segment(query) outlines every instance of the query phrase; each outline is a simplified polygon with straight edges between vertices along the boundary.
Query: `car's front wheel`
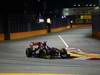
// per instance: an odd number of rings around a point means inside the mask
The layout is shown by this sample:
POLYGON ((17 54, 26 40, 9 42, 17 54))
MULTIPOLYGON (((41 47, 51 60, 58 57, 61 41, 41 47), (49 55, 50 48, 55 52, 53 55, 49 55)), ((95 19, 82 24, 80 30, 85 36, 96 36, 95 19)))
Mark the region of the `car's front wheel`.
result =
POLYGON ((60 52, 61 59, 62 58, 69 58, 70 56, 71 55, 67 53, 66 49, 62 49, 60 52))

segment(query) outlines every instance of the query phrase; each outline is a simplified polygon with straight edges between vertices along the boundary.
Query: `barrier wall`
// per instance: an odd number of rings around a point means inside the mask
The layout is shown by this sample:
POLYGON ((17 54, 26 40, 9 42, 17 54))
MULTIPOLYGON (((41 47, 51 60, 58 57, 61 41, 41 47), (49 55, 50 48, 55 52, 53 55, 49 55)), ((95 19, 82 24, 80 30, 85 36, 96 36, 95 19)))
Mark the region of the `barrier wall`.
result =
POLYGON ((52 27, 51 32, 60 32, 70 28, 70 26, 62 26, 64 27, 53 28, 52 27))
MULTIPOLYGON (((47 35, 48 33, 48 29, 42 29, 40 30, 36 30, 28 32, 18 32, 10 33, 10 40, 24 39, 25 38, 37 36, 43 35, 47 35)), ((71 29, 70 25, 66 25, 66 26, 54 28, 51 28, 51 32, 61 32, 62 31, 71 29)), ((82 27, 82 28, 86 26, 82 25, 73 25, 72 29, 73 28, 75 28, 82 27)), ((4 39, 4 34, 0 34, 0 41, 3 41, 4 39)), ((96 33, 93 35, 100 37, 100 32, 96 33)), ((88 24, 87 26, 89 26, 88 24)))
POLYGON ((13 40, 26 38, 34 36, 42 35, 46 35, 48 33, 47 30, 48 29, 44 29, 40 30, 37 30, 29 32, 22 32, 10 33, 10 39, 13 40))
POLYGON ((99 38, 100 40, 100 32, 94 32, 93 35, 93 37, 99 38))
POLYGON ((0 41, 4 41, 4 34, 0 34, 0 41))
MULTIPOLYGON (((44 35, 48 34, 48 30, 47 29, 43 29, 41 30, 36 30, 28 32, 22 32, 10 33, 10 39, 13 40, 26 38, 34 36, 44 35)), ((58 32, 63 31, 69 28, 67 26, 63 26, 65 27, 53 28, 52 27, 51 32, 58 32)))
POLYGON ((100 10, 99 12, 94 15, 93 14, 92 24, 92 28, 93 36, 100 39, 100 10))
POLYGON ((73 24, 71 29, 71 25, 67 25, 62 27, 53 28, 52 27, 51 32, 60 32, 66 30, 72 29, 73 27, 73 29, 76 28, 82 28, 91 27, 91 24, 73 24))

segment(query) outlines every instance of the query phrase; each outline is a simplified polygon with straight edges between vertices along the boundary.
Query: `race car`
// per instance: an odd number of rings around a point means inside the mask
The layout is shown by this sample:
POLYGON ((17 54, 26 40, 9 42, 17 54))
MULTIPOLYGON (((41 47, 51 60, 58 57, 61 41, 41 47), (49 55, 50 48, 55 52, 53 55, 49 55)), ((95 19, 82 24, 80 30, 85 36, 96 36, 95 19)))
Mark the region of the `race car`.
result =
POLYGON ((51 58, 49 59, 56 58, 70 58, 71 57, 70 54, 68 54, 66 49, 65 48, 59 49, 54 47, 50 47, 47 45, 47 41, 43 41, 45 42, 31 42, 31 43, 27 49, 26 47, 26 56, 28 57, 32 57, 45 58, 51 58))

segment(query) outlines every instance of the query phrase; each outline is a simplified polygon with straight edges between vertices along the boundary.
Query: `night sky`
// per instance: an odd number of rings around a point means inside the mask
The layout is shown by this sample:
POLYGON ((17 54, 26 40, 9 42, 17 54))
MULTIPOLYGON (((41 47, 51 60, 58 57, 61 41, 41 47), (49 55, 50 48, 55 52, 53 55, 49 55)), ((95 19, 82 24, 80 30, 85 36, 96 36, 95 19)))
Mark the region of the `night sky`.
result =
POLYGON ((98 0, 46 0, 48 1, 48 5, 49 7, 60 8, 65 8, 63 7, 68 8, 73 8, 73 5, 76 4, 81 4, 81 7, 83 7, 87 4, 93 4, 93 3, 97 4, 98 2, 98 0))
POLYGON ((68 7, 72 7, 73 3, 73 0, 48 0, 48 5, 53 8, 53 7, 56 8, 68 7))
POLYGON ((12 12, 13 11, 17 12, 20 11, 24 11, 24 9, 29 10, 37 9, 37 7, 39 8, 43 8, 43 3, 47 3, 46 4, 47 9, 54 9, 58 8, 56 9, 63 8, 73 8, 74 6, 72 5, 76 4, 80 4, 84 6, 86 4, 96 3, 97 5, 98 0, 40 0, 40 6, 38 7, 38 0, 2 0, 2 3, 0 0, 0 9, 3 9, 4 11, 4 9, 12 12))

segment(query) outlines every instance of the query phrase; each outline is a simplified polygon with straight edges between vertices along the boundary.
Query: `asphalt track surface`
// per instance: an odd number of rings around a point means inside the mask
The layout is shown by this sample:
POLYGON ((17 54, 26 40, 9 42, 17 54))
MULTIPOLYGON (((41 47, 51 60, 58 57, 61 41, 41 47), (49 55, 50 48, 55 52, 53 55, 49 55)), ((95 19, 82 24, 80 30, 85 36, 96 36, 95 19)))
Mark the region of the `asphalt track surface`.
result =
MULTIPOLYGON (((65 47, 65 46, 59 38, 58 35, 61 35, 62 37, 65 41, 70 47, 79 48, 83 51, 87 53, 96 53, 100 54, 100 41, 96 39, 91 38, 90 35, 92 31, 90 26, 85 28, 81 28, 73 29, 68 31, 68 30, 63 32, 55 33, 51 33, 48 35, 41 36, 29 38, 21 40, 11 41, 1 42, 0 44, 0 74, 2 75, 1 73, 34 73, 32 74, 26 74, 28 75, 42 75, 53 74, 57 75, 61 74, 68 75, 100 75, 100 60, 87 60, 77 59, 79 60, 71 59, 49 59, 31 58, 27 58, 25 54, 25 50, 28 46, 31 41, 47 41, 49 46, 52 47, 52 46, 54 47, 61 48, 65 47)), ((6 75, 10 75, 12 74, 8 74, 6 75)), ((24 75, 26 75, 25 74, 21 74, 24 75)))

